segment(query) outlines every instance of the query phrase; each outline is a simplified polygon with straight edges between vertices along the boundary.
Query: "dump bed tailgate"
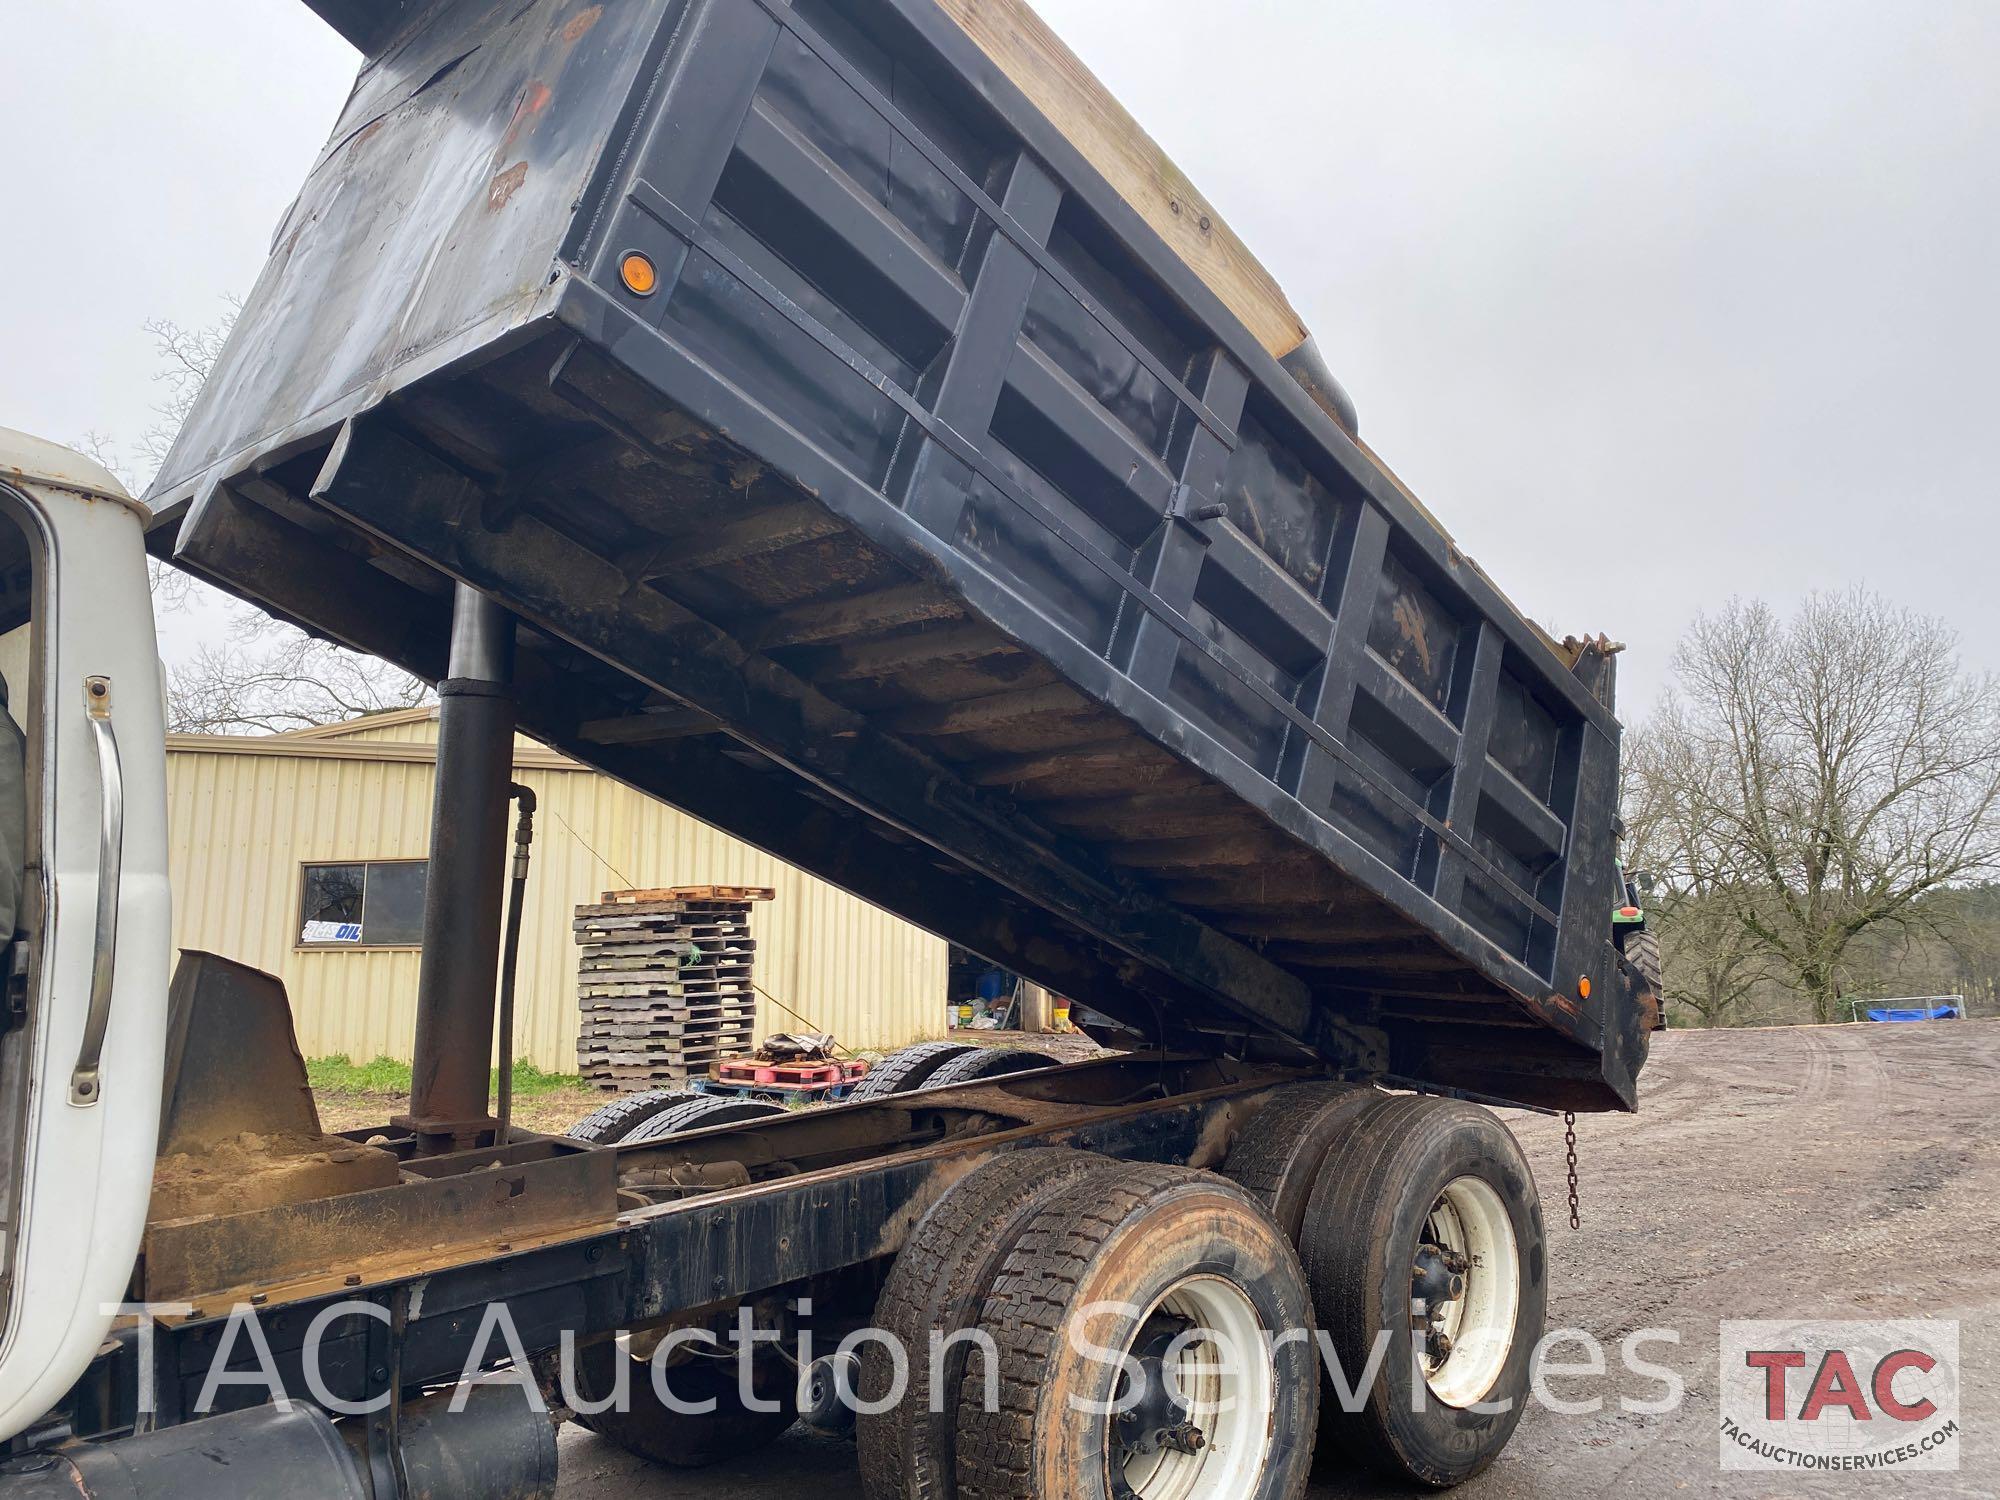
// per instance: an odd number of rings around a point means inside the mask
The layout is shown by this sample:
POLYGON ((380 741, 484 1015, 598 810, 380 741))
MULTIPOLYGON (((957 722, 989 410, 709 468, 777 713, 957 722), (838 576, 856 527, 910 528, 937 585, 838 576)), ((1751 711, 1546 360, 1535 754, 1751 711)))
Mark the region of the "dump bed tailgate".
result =
POLYGON ((653 0, 610 8, 547 0, 499 13, 451 1, 352 31, 374 55, 154 495, 186 565, 322 632, 438 676, 447 581, 461 579, 500 597, 526 624, 521 690, 526 727, 592 763, 1172 1045, 1314 1055, 1333 1066, 1554 1106, 1629 1106, 1644 1047, 1639 1003, 1608 939, 1618 740, 1603 657, 1558 655, 1309 396, 1185 260, 931 0, 653 0))

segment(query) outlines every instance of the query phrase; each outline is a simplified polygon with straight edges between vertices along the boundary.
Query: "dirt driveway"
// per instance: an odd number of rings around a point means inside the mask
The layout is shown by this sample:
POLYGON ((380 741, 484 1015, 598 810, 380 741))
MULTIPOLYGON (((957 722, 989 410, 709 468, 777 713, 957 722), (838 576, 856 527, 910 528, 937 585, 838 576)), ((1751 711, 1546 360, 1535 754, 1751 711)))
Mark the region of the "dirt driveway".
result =
MULTIPOLYGON (((2000 1265, 2000 1021, 1677 1034, 1661 1038, 1646 1076, 1642 1114, 1580 1122, 1583 1229, 1572 1234, 1564 1219, 1561 1122, 1531 1115, 1511 1120, 1533 1160, 1553 1231, 1551 1325, 1589 1330, 1614 1354, 1623 1335, 1644 1327, 1679 1330, 1681 1346, 1649 1345, 1646 1355, 1684 1377, 1688 1399, 1669 1416, 1625 1415, 1617 1396, 1657 1397, 1660 1383, 1627 1375, 1601 1387, 1608 1410, 1576 1417, 1533 1408, 1500 1464, 1456 1494, 1471 1500, 1571 1500, 1717 1494, 1747 1497, 1863 1494, 1884 1488, 1883 1478, 1811 1478, 1720 1472, 1715 1381, 1722 1318, 1931 1317, 1961 1320, 1965 1461, 1957 1475, 1904 1475, 1887 1482, 1907 1495, 1985 1499, 2000 1492, 2000 1265)), ((585 1433, 565 1432, 562 1500, 828 1500, 860 1494, 851 1448, 797 1431, 755 1458, 688 1476, 651 1468, 585 1433)), ((1331 1474, 1314 1483, 1313 1500, 1393 1494, 1375 1480, 1331 1474)), ((1552 1381, 1557 1394, 1575 1400, 1588 1382, 1552 1381)))

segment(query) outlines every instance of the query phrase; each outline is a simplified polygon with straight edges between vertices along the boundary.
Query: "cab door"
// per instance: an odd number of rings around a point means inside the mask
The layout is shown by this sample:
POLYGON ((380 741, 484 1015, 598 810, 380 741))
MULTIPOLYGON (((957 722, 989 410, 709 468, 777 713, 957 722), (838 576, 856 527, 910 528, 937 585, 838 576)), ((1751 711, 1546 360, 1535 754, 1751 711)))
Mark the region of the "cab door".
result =
POLYGON ((0 727, 0 1090, 0 1439, 20 1432, 46 1413, 85 1370, 127 1294, 145 1223, 159 1126, 169 952, 163 703, 143 543, 144 512, 107 472, 77 455, 0 428, 0 668, 8 700, 0 727))

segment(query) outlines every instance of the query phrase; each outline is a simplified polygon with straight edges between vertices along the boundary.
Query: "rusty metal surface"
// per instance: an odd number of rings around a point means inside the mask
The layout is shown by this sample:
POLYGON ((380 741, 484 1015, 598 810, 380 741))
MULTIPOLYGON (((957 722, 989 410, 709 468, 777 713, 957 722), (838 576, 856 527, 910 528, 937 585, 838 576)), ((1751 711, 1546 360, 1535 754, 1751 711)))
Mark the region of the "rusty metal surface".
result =
POLYGON ((249 1212, 158 1223, 149 1227, 142 1254, 141 1286, 151 1301, 217 1302, 236 1294, 319 1278, 381 1279, 390 1267, 420 1268, 498 1254, 503 1246, 565 1237, 611 1223, 616 1211, 615 1161, 610 1154, 541 1140, 460 1160, 435 1157, 423 1169, 434 1174, 456 1167, 450 1175, 425 1175, 413 1169, 395 1186, 249 1212))
MULTIPOLYGON (((162 1423, 181 1420, 207 1375, 235 1296, 248 1292, 281 1379, 296 1399, 306 1398, 301 1355, 307 1329, 319 1327, 324 1388, 346 1401, 367 1401, 393 1379, 414 1386, 450 1381, 463 1371, 491 1303, 504 1300, 514 1312, 523 1347, 532 1355, 555 1347, 565 1332, 585 1341, 611 1331, 658 1329, 701 1309, 864 1266, 896 1251, 926 1208, 980 1162, 1019 1146, 1054 1142, 1130 1160, 1216 1166, 1245 1118, 1286 1075, 1201 1060, 1112 1059, 1036 1076, 1015 1085, 981 1085, 918 1099, 808 1112, 767 1126, 724 1128, 674 1143, 691 1155, 754 1160, 756 1181, 625 1213, 619 1220, 515 1236, 499 1244, 398 1244, 288 1282, 185 1290, 196 1311, 160 1320, 162 1423), (354 1313, 357 1299, 384 1309, 400 1331, 400 1354, 390 1360, 385 1320, 354 1313), (913 1149, 906 1138, 918 1118, 929 1142, 913 1149)), ((667 1161, 671 1147, 593 1154, 599 1166, 667 1161)), ((233 1364, 244 1369, 255 1355, 238 1342, 233 1364)), ((475 1170, 450 1180, 469 1185, 493 1175, 475 1170)), ((412 1172, 439 1172, 446 1164, 423 1160, 412 1172)), ((491 1155, 474 1153, 462 1164, 476 1167, 491 1155)))
MULTIPOLYGON (((1171 1155, 1198 1167, 1216 1165, 1242 1116, 1265 1091, 1300 1075, 1190 1059, 1109 1057, 1015 1080, 975 1084, 871 1104, 816 1110, 697 1132, 666 1142, 598 1150, 551 1139, 403 1162, 404 1183, 397 1188, 283 1210, 154 1226, 143 1264, 143 1288, 155 1300, 188 1300, 208 1310, 253 1291, 273 1310, 318 1298, 637 1232, 665 1217, 701 1238, 748 1205, 754 1221, 796 1223, 805 1205, 838 1198, 838 1213, 800 1242, 822 1258, 848 1242, 856 1260, 892 1253, 912 1221, 900 1196, 872 1223, 849 1183, 904 1184, 882 1192, 937 1193, 993 1151, 1044 1141, 1149 1158, 1171 1155)), ((384 1138, 400 1153, 410 1148, 406 1134, 361 1130, 351 1139, 384 1138)), ((738 1268, 729 1284, 752 1290, 737 1279, 761 1273, 738 1268)))
POLYGON ((295 1037, 290 1004, 281 979, 211 953, 183 952, 169 992, 169 1014, 159 1154, 195 1153, 248 1132, 276 1135, 320 1135, 320 1121, 295 1037))
POLYGON ((397 1161, 385 1151, 323 1133, 294 1033, 291 1011, 282 980, 209 953, 184 952, 170 989, 160 1137, 149 1218, 158 1221, 258 1209, 386 1187, 397 1182, 397 1161))

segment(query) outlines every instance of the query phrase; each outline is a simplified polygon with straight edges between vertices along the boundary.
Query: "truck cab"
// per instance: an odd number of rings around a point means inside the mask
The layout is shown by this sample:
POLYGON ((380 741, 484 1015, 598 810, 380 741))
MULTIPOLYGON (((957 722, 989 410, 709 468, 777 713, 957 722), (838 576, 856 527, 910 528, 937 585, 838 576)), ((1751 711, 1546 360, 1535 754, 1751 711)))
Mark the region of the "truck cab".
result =
POLYGON ((0 726, 0 922, 8 933, 0 1040, 0 1422, 0 1433, 17 1434, 47 1411, 82 1374, 125 1299, 146 1216, 161 1101, 169 939, 163 699, 143 540, 147 513, 100 464, 45 441, 0 428, 0 674, 5 677, 6 719, 0 726))

